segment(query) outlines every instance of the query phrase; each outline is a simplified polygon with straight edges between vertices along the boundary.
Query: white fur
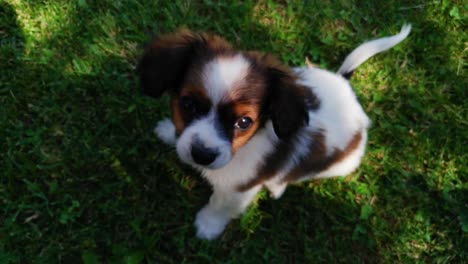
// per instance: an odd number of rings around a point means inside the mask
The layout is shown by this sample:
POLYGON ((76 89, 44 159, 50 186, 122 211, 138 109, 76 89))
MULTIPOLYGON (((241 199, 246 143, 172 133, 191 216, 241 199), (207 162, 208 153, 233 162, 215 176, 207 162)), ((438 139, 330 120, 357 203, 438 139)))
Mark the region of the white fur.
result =
MULTIPOLYGON (((262 187, 258 185, 244 192, 238 192, 237 188, 255 178, 258 169, 262 166, 266 156, 274 151, 279 139, 275 134, 270 120, 262 130, 260 130, 242 147, 232 156, 230 142, 217 136, 213 109, 207 117, 193 122, 183 132, 179 138, 175 139, 175 130, 170 121, 162 120, 154 131, 167 144, 175 143, 180 158, 200 170, 203 176, 213 186, 213 193, 208 204, 198 212, 195 222, 198 238, 213 239, 220 235, 230 220, 241 215, 262 187), (196 165, 191 158, 190 147, 194 137, 198 137, 206 147, 216 148, 222 152, 213 165, 208 168, 196 165)), ((349 83, 342 75, 350 72, 370 57, 399 43, 408 35, 411 27, 409 25, 403 27, 400 33, 394 36, 366 42, 354 50, 345 60, 337 74, 322 69, 305 67, 293 69, 299 78, 298 83, 310 89, 318 97, 320 104, 318 109, 309 112, 309 125, 301 129, 293 142, 295 151, 280 172, 263 184, 271 193, 274 198, 279 198, 285 191, 287 184, 283 180, 284 176, 307 155, 314 150, 309 148, 311 141, 310 133, 321 131, 324 135, 327 154, 331 154, 337 150, 344 150, 349 144, 356 133, 361 133, 361 140, 357 148, 345 158, 324 171, 306 176, 300 180, 312 178, 322 178, 349 174, 357 168, 364 153, 370 121, 358 101, 349 83)), ((218 58, 207 64, 203 70, 203 82, 214 105, 221 100, 228 91, 244 81, 249 69, 249 63, 241 54, 232 58, 218 58)))
POLYGON ((363 129, 367 129, 370 123, 369 119, 363 110, 356 97, 348 81, 341 76, 331 72, 317 68, 302 68, 299 83, 310 88, 320 101, 320 106, 318 110, 309 112, 309 125, 308 129, 313 130, 319 129, 325 131, 325 144, 327 148, 327 154, 331 155, 336 148, 343 150, 348 145, 355 133, 363 129))
POLYGON ((357 168, 364 153, 367 137, 367 129, 370 125, 370 121, 358 101, 348 81, 340 75, 324 70, 318 68, 304 67, 293 69, 299 76, 298 83, 309 88, 320 102, 320 106, 317 110, 309 111, 309 125, 300 132, 295 144, 295 153, 293 157, 281 172, 267 182, 266 187, 271 191, 274 198, 279 198, 283 193, 286 186, 282 186, 282 179, 292 167, 298 164, 298 161, 313 150, 307 148, 309 145, 307 141, 309 134, 318 131, 323 131, 325 139, 325 144, 327 151, 327 155, 331 155, 336 150, 344 150, 352 140, 356 133, 362 133, 362 138, 357 148, 341 162, 333 165, 325 171, 304 176, 301 180, 322 178, 338 176, 344 176, 352 172, 357 168))
POLYGON ((238 85, 244 80, 251 64, 240 54, 233 57, 219 57, 205 65, 202 76, 204 84, 208 92, 208 96, 212 99, 212 103, 216 104, 225 96, 226 92, 238 85))
POLYGON ((367 131, 363 130, 362 134, 362 138, 357 148, 342 161, 333 165, 326 170, 315 175, 303 178, 302 180, 313 178, 313 179, 326 178, 337 176, 345 176, 353 172, 359 166, 361 159, 364 154, 367 140, 367 131))
POLYGON ((231 189, 219 188, 215 188, 208 204, 197 213, 195 224, 197 231, 197 237, 210 240, 219 236, 223 231, 225 227, 230 220, 237 217, 242 214, 255 197, 258 192, 261 188, 261 186, 256 186, 245 192, 238 192, 231 189))
POLYGON ((242 148, 241 147, 226 166, 216 170, 206 169, 197 166, 206 180, 213 186, 213 193, 210 199, 209 204, 199 211, 195 223, 197 230, 197 237, 205 239, 214 239, 223 231, 226 224, 233 218, 235 218, 242 214, 261 188, 261 185, 256 186, 244 192, 237 191, 237 187, 246 183, 256 177, 258 167, 264 162, 266 155, 272 152, 277 139, 274 134, 271 122, 269 122, 263 130, 257 132, 242 148))
POLYGON ((275 199, 279 199, 282 195, 287 187, 287 183, 283 182, 283 178, 299 163, 302 158, 312 151, 309 149, 311 141, 311 137, 309 136, 311 132, 318 132, 314 127, 306 127, 298 131, 295 139, 290 143, 294 145, 293 148, 295 150, 288 159, 287 163, 283 167, 275 176, 264 183, 264 185, 270 193, 271 197, 275 199))
POLYGON ((288 183, 283 181, 278 177, 273 177, 275 178, 269 180, 264 183, 264 187, 266 187, 270 193, 271 198, 275 199, 279 199, 283 194, 285 191, 288 184, 288 183))
POLYGON ((199 120, 194 121, 183 131, 176 144, 176 149, 180 159, 186 163, 198 167, 198 166, 193 160, 191 153, 192 142, 197 138, 205 147, 215 149, 220 153, 213 162, 207 166, 212 169, 215 169, 223 167, 231 160, 231 145, 229 141, 220 137, 220 135, 216 132, 215 123, 215 115, 212 109, 207 116, 199 120))
MULTIPOLYGON (((256 177, 258 166, 263 163, 266 156, 274 150, 274 146, 278 140, 273 130, 271 122, 267 123, 264 129, 257 132, 232 158, 228 164, 218 169, 213 169, 205 168, 195 164, 191 158, 189 147, 191 143, 190 138, 195 134, 201 137, 204 142, 209 142, 213 144, 206 147, 212 147, 221 142, 213 143, 219 140, 214 136, 213 129, 207 119, 198 121, 186 129, 178 140, 176 145, 178 154, 182 161, 189 163, 200 171, 204 177, 213 186, 213 193, 208 204, 198 212, 195 223, 197 230, 197 237, 204 239, 214 239, 222 232, 227 224, 231 219, 239 216, 247 207, 261 188, 261 186, 257 186, 245 192, 240 192, 236 190, 237 187, 256 177), (207 140, 207 136, 210 136, 212 140, 207 140)), ((160 137, 164 138, 168 136, 163 133, 156 133, 160 137)), ((166 119, 158 123, 167 126, 166 119)))
POLYGON ((220 136, 216 131, 215 123, 216 115, 215 110, 217 105, 228 92, 244 82, 251 64, 240 54, 232 57, 217 57, 205 65, 202 74, 202 80, 203 82, 213 107, 207 116, 193 122, 183 132, 177 142, 176 147, 178 153, 181 160, 201 170, 210 169, 215 170, 226 166, 231 161, 232 155, 230 142, 220 136), (193 160, 191 153, 192 142, 196 137, 205 147, 216 149, 220 153, 214 162, 204 167, 197 165, 193 160))
POLYGON ((411 24, 406 24, 408 25, 404 25, 399 33, 393 36, 381 38, 375 40, 369 41, 361 45, 350 53, 345 60, 340 68, 337 73, 343 75, 352 71, 368 59, 376 54, 386 50, 396 45, 400 42, 404 40, 409 34, 411 30, 411 24))
POLYGON ((165 143, 169 145, 175 145, 176 139, 176 129, 171 119, 165 118, 157 123, 156 127, 154 129, 154 133, 165 143))
POLYGON ((273 152, 277 137, 272 135, 274 132, 271 122, 268 122, 264 129, 259 131, 242 147, 233 156, 230 162, 223 167, 218 169, 206 169, 199 167, 203 175, 211 184, 215 188, 224 188, 225 186, 229 186, 228 188, 234 189, 238 186, 246 183, 250 180, 256 177, 258 167, 264 162, 265 158, 269 153, 273 152))

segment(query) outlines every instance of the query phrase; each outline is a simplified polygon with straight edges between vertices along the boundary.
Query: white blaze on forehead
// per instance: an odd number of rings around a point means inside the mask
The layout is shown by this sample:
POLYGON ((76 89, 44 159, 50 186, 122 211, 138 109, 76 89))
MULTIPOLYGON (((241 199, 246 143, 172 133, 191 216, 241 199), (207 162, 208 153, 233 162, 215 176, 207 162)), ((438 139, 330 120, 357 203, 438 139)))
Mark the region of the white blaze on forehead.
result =
POLYGON ((228 91, 243 81, 247 75, 250 65, 250 63, 241 55, 239 54, 232 57, 218 57, 206 64, 203 70, 203 74, 202 76, 204 85, 207 91, 209 98, 215 103, 219 102, 228 91))

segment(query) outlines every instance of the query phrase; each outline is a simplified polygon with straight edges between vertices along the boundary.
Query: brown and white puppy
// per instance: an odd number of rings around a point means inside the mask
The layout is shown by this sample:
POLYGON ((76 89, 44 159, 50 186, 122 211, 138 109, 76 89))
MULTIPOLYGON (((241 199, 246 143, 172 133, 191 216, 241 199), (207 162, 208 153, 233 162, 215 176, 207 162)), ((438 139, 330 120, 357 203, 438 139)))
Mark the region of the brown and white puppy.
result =
POLYGON ((138 66, 141 85, 144 93, 153 97, 159 97, 165 92, 169 93, 172 118, 159 121, 154 132, 167 144, 174 145, 181 160, 199 170, 205 179, 212 185, 213 193, 207 205, 198 212, 195 222, 198 238, 212 239, 220 235, 230 220, 241 215, 262 187, 266 187, 274 198, 280 198, 289 182, 345 175, 350 173, 357 168, 364 153, 367 139, 367 131, 370 121, 357 100, 348 80, 355 68, 372 56, 394 46, 407 37, 411 28, 408 24, 396 35, 367 42, 355 49, 346 59, 337 73, 310 67, 288 68, 270 55, 254 51, 237 51, 223 38, 205 33, 195 33, 183 30, 156 38, 147 48, 138 66))

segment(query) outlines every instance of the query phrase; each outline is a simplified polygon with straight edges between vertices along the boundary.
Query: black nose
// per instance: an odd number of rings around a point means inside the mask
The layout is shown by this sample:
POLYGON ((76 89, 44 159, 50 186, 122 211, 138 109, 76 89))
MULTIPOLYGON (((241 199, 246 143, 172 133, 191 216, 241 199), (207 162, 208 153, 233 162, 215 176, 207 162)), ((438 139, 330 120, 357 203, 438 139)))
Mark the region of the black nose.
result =
POLYGON ((216 158, 219 154, 217 150, 205 147, 201 144, 193 144, 191 150, 191 154, 193 159, 197 164, 204 165, 208 165, 212 163, 216 158))

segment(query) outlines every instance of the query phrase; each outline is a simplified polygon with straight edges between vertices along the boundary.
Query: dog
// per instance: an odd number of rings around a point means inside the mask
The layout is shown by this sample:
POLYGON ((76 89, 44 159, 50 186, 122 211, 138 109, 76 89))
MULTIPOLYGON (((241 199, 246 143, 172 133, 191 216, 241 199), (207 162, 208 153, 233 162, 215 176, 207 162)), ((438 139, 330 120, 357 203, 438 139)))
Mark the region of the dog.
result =
POLYGON ((211 240, 217 238, 223 231, 230 220, 241 215, 263 187, 277 200, 284 192, 288 184, 305 180, 348 175, 357 168, 364 154, 370 120, 357 100, 349 81, 354 70, 369 58, 398 44, 407 37, 411 29, 411 25, 404 25, 398 34, 363 43, 350 53, 336 73, 313 67, 288 68, 271 55, 256 51, 241 51, 234 49, 230 43, 218 36, 206 33, 195 33, 185 29, 155 38, 150 43, 144 52, 137 67, 141 88, 144 94, 157 98, 167 91, 170 97, 171 118, 158 122, 154 132, 165 143, 174 146, 181 161, 195 167, 212 186, 213 192, 207 205, 197 213, 195 223, 196 233, 199 238, 211 240))

